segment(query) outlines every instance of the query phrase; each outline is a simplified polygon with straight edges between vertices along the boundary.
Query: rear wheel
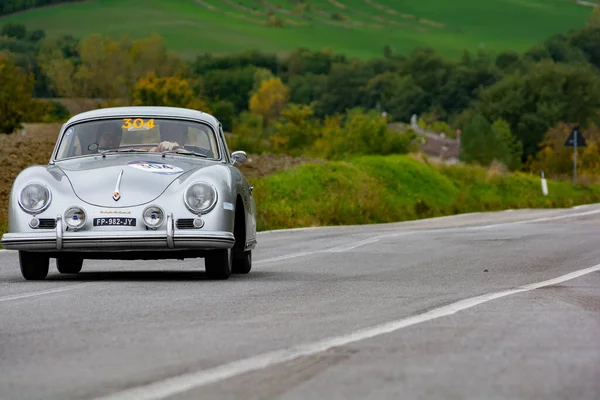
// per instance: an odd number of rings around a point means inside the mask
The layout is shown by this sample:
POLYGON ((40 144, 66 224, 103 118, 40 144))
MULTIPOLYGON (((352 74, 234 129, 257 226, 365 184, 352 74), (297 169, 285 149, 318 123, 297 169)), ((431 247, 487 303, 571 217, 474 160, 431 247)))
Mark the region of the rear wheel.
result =
POLYGON ((58 271, 62 274, 75 274, 79 273, 82 269, 83 259, 74 257, 57 257, 56 262, 58 271))
POLYGON ((38 253, 22 251, 19 251, 19 255, 20 269, 23 277, 27 280, 42 280, 47 277, 49 270, 49 257, 42 253, 38 253))
POLYGON ((205 257, 205 269, 206 273, 210 279, 216 279, 221 280, 228 279, 231 274, 232 266, 232 252, 230 248, 225 250, 215 250, 211 252, 211 254, 205 257))
POLYGON ((250 272, 252 265, 252 255, 251 251, 246 251, 241 254, 234 257, 232 267, 232 273, 237 274, 247 274, 250 272))

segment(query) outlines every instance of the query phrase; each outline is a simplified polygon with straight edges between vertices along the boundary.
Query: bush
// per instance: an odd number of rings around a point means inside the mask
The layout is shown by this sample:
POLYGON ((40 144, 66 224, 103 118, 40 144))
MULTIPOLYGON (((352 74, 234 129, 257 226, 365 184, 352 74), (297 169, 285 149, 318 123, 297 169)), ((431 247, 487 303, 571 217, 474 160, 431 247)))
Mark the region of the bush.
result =
POLYGON ((339 115, 326 117, 321 136, 316 142, 314 148, 314 153, 329 159, 340 159, 349 155, 358 155, 377 154, 381 155, 394 154, 404 154, 410 151, 410 143, 413 137, 407 134, 393 131, 388 128, 388 121, 375 111, 366 111, 360 108, 355 108, 348 111, 343 118, 339 115))

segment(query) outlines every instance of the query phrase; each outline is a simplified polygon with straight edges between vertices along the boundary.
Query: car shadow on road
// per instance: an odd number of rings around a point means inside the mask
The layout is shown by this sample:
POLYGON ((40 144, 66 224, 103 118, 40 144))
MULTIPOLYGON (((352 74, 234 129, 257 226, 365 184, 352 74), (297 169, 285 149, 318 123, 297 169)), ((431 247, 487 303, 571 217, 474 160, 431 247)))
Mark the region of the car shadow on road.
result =
MULTIPOLYGON (((121 281, 153 281, 157 282, 174 281, 198 281, 217 282, 220 280, 213 280, 208 277, 204 271, 140 271, 126 270, 123 271, 81 272, 73 275, 53 273, 49 274, 46 281, 121 281)), ((248 274, 232 274, 228 280, 241 280, 264 279, 274 274, 271 272, 260 272, 251 272, 248 274)))

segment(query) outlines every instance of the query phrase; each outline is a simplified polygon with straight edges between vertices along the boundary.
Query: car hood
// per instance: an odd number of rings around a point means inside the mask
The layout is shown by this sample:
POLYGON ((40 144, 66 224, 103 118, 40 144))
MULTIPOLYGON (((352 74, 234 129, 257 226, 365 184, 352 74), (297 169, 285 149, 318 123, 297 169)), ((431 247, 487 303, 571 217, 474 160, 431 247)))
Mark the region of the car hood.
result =
POLYGON ((107 155, 105 159, 100 156, 81 158, 63 161, 56 163, 68 179, 77 197, 89 204, 102 207, 129 207, 147 203, 159 197, 173 181, 190 171, 203 168, 208 165, 207 161, 189 157, 175 156, 169 156, 163 159, 159 156, 107 155))

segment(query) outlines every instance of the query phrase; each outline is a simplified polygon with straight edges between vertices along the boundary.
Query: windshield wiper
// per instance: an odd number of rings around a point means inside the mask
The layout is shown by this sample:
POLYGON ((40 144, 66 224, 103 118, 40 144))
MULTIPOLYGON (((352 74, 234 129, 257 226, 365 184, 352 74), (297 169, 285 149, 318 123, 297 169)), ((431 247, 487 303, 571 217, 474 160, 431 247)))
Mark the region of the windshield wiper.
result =
POLYGON ((148 151, 149 150, 137 149, 123 149, 121 150, 118 149, 114 150, 105 150, 100 153, 103 156, 101 157, 105 157, 106 154, 113 153, 147 153, 148 151))
POLYGON ((207 155, 200 153, 188 150, 181 148, 174 150, 170 150, 164 151, 161 153, 164 158, 166 154, 172 154, 174 153, 179 154, 192 155, 204 158, 207 158, 207 155))

